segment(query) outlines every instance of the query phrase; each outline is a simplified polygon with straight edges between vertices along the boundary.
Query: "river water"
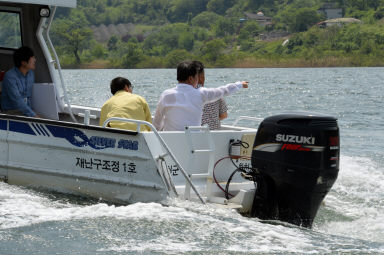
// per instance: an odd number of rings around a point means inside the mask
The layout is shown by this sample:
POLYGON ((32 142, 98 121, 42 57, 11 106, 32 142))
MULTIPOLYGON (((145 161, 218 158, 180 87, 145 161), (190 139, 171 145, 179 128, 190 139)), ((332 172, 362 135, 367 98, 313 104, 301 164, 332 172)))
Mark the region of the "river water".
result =
MULTIPOLYGON (((223 123, 231 124, 237 116, 265 117, 287 111, 312 111, 330 114, 338 118, 341 138, 341 157, 339 177, 319 211, 312 230, 308 230, 279 222, 262 222, 257 219, 244 218, 232 210, 217 208, 179 200, 168 200, 166 206, 155 203, 140 203, 124 206, 103 203, 93 200, 54 193, 49 193, 0 183, 0 254, 220 254, 384 254, 384 73, 384 68, 310 68, 306 69, 206 69, 206 87, 216 87, 236 80, 249 80, 250 87, 226 98, 230 115, 223 123)), ((134 85, 134 92, 146 98, 153 114, 161 91, 176 84, 176 71, 169 69, 148 69, 144 70, 63 70, 69 97, 73 104, 100 107, 109 96, 109 81, 118 75, 128 78, 134 85)), ((243 125, 256 126, 256 123, 244 121, 243 125)))

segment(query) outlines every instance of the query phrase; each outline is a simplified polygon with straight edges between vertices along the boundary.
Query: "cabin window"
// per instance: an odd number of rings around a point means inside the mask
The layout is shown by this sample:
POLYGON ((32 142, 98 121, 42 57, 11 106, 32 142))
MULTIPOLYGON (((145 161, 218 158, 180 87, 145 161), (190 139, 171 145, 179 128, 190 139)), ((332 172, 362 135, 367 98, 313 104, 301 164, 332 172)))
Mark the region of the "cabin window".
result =
POLYGON ((20 14, 16 12, 2 11, 0 11, 0 48, 5 48, 16 49, 22 46, 21 29, 20 14))

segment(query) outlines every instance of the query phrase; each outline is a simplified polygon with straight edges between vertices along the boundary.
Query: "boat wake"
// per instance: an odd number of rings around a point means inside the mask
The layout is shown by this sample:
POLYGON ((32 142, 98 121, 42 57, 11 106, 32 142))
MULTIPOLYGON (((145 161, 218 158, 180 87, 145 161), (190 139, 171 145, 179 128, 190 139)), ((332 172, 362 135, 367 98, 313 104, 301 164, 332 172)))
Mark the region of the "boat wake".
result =
POLYGON ((137 203, 125 206, 118 206, 95 201, 90 203, 78 198, 64 195, 57 196, 51 193, 42 192, 0 183, 0 239, 7 238, 16 229, 24 229, 33 225, 42 226, 62 225, 65 221, 75 231, 82 230, 90 236, 99 235, 98 240, 105 242, 97 251, 102 252, 192 252, 216 253, 219 251, 257 253, 270 253, 347 252, 357 249, 361 252, 384 252, 384 211, 382 198, 384 195, 383 170, 378 168, 370 159, 344 156, 341 159, 341 169, 338 180, 332 190, 325 199, 325 204, 321 208, 312 230, 276 221, 265 222, 254 218, 245 218, 238 214, 235 210, 176 199, 169 200, 163 205, 156 203, 137 203), (324 244, 321 248, 313 240, 323 239, 324 244), (91 224, 94 230, 89 230, 91 224))
POLYGON ((384 243, 384 169, 375 162, 368 158, 343 156, 341 158, 339 177, 331 191, 325 199, 326 206, 321 209, 315 222, 316 223, 315 229, 331 234, 341 235, 374 242, 379 242, 384 243))

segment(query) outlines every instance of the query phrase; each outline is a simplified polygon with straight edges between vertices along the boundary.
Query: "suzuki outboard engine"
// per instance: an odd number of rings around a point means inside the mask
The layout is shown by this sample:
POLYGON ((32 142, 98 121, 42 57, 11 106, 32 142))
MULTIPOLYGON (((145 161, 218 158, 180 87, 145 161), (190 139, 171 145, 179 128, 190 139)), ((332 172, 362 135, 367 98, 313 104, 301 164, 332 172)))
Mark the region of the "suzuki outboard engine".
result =
POLYGON ((322 201, 336 180, 339 169, 339 130, 336 118, 322 114, 306 112, 302 113, 289 113, 269 117, 263 120, 259 127, 255 140, 252 155, 252 166, 257 172, 256 179, 258 186, 250 216, 262 219, 274 219, 288 222, 305 227, 311 227, 319 207, 322 201))

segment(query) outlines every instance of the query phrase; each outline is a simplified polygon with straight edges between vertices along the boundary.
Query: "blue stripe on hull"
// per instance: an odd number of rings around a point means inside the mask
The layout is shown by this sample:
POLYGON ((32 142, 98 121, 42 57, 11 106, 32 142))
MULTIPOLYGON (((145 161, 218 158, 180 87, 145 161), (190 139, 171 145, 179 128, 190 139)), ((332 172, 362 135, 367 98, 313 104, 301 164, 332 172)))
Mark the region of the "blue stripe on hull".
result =
POLYGON ((139 145, 137 141, 133 141, 124 139, 120 139, 118 142, 115 138, 100 136, 94 136, 88 137, 82 130, 78 129, 60 126, 37 123, 32 123, 9 120, 0 120, 0 130, 7 130, 7 121, 9 121, 9 132, 15 132, 29 135, 50 137, 52 135, 53 137, 65 139, 71 144, 77 147, 86 147, 88 146, 94 149, 99 150, 110 148, 116 148, 116 143, 118 148, 123 149, 134 150, 138 150, 139 145))
POLYGON ((7 130, 7 121, 5 120, 0 120, 0 130, 7 130))
POLYGON ((35 132, 32 129, 29 125, 28 123, 19 122, 13 121, 9 121, 9 130, 13 132, 23 133, 25 134, 34 135, 36 136, 35 132))
POLYGON ((86 134, 85 134, 80 130, 58 126, 46 125, 46 128, 50 131, 53 136, 59 138, 63 138, 65 139, 73 145, 79 147, 84 147, 89 146, 94 149, 99 150, 107 148, 114 148, 115 146, 115 139, 108 139, 109 142, 99 144, 96 139, 88 138, 86 134))

